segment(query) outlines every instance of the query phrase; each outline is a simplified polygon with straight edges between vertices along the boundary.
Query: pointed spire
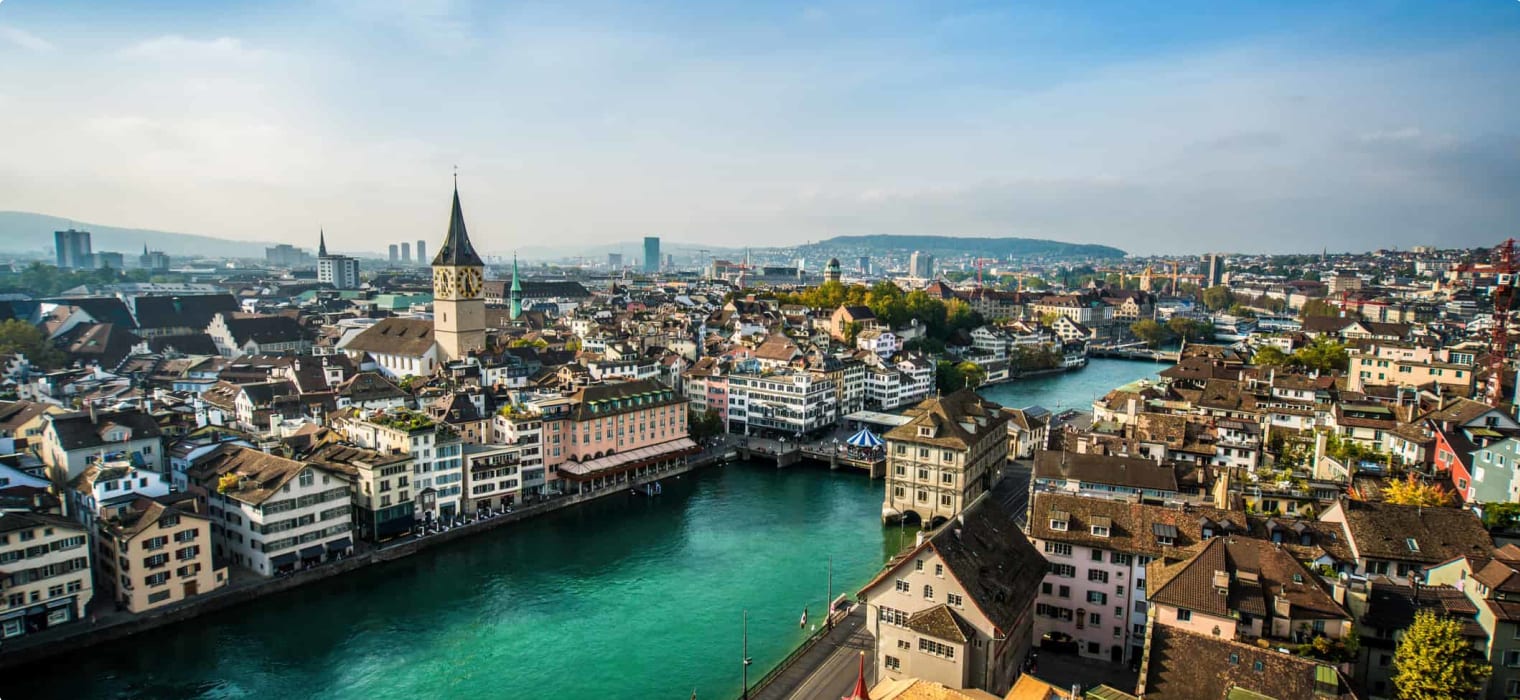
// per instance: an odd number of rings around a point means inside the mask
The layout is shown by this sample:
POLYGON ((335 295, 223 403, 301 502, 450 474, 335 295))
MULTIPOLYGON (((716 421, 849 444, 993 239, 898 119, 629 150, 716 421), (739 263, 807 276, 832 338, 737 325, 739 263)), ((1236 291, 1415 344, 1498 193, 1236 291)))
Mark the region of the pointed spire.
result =
POLYGON ((522 310, 521 287, 519 279, 517 257, 514 251, 512 278, 509 294, 510 308, 510 320, 516 320, 521 316, 522 310))
POLYGON ((446 238, 432 262, 433 266, 474 266, 483 267, 484 263, 475 251, 468 237, 457 187, 457 173, 456 171, 450 222, 446 238))
POLYGON ((325 243, 325 230, 319 228, 319 246, 318 257, 327 257, 328 255, 325 243))
POLYGON ((864 652, 860 652, 859 661, 859 671, 857 681, 851 694, 843 697, 841 700, 870 700, 868 686, 867 688, 864 672, 864 652))

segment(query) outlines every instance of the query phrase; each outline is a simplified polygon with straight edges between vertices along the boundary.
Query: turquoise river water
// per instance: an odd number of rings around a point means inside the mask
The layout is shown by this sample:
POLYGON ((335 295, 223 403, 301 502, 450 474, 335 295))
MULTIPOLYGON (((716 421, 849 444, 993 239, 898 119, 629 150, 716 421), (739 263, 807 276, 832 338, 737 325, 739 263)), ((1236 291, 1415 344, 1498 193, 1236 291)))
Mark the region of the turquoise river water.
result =
MULTIPOLYGON (((370 700, 452 697, 656 698, 737 698, 741 683, 741 615, 748 609, 752 682, 782 658, 805 636, 797 622, 805 605, 817 621, 829 591, 828 560, 833 559, 833 595, 857 590, 912 533, 880 526, 881 485, 858 473, 740 463, 706 470, 665 483, 663 495, 652 499, 621 494, 207 616, 6 673, 0 680, 0 698, 348 698, 370 700)), ((1115 386, 1155 373, 1155 364, 1097 359, 1082 371, 988 388, 985 395, 1008 406, 1042 405, 1053 410, 1084 407, 1115 386)))

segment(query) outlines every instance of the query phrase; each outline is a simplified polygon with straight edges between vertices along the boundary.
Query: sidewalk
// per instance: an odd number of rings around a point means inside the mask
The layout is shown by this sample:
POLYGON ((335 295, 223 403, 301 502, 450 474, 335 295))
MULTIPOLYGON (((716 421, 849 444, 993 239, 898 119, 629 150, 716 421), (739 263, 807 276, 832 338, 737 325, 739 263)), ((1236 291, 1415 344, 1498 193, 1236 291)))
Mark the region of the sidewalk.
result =
MULTIPOLYGON (((779 673, 765 686, 750 693, 749 698, 756 700, 802 700, 828 697, 834 686, 852 687, 858 671, 858 655, 863 651, 870 656, 872 652, 872 640, 865 626, 867 608, 857 605, 835 628, 824 635, 810 648, 779 673)), ((868 682, 874 677, 868 671, 868 682)), ((843 692, 832 694, 837 698, 843 692)), ((868 670, 874 665, 867 663, 868 670)))

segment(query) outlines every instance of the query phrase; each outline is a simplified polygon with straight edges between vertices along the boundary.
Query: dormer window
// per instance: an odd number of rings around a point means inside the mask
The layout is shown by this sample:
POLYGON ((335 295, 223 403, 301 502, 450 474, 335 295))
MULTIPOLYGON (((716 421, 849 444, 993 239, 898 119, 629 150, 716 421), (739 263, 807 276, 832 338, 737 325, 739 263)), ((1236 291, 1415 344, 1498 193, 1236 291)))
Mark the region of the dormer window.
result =
POLYGON ((1050 529, 1054 531, 1059 531, 1063 532, 1068 530, 1069 514, 1063 511, 1051 511, 1050 516, 1050 529))
POLYGON ((1170 546, 1174 544, 1178 535, 1178 531, 1175 525, 1156 523, 1153 526, 1153 533, 1156 537, 1158 544, 1165 546, 1170 546))
POLYGON ((918 436, 932 438, 934 435, 934 429, 930 426, 920 426, 918 430, 918 436))
POLYGON ((1109 537, 1111 528, 1111 519, 1106 517, 1095 517, 1090 526, 1090 532, 1093 536, 1102 537, 1109 537))

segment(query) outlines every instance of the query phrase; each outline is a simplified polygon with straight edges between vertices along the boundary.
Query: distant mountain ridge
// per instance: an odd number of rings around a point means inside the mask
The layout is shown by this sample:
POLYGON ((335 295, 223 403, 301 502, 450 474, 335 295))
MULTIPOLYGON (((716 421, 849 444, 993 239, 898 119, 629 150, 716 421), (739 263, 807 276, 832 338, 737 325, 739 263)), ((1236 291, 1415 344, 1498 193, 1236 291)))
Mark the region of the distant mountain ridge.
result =
POLYGON ((265 247, 274 244, 265 242, 230 240, 195 234, 118 227, 94 224, 66 218, 27 212, 0 211, 0 253, 15 254, 50 250, 53 246, 53 232, 70 228, 89 231, 92 235, 92 249, 96 252, 107 251, 120 252, 130 257, 140 254, 145 243, 151 250, 161 250, 175 257, 190 255, 217 257, 263 258, 265 247))
POLYGON ((1128 254, 1117 247, 1095 244, 1079 244, 1051 240, 1013 237, 995 238, 942 236, 934 235, 901 235, 875 234, 838 236, 798 247, 803 251, 814 251, 844 249, 867 249, 877 253, 923 251, 937 255, 974 255, 998 258, 1019 257, 1097 258, 1121 258, 1128 254))

